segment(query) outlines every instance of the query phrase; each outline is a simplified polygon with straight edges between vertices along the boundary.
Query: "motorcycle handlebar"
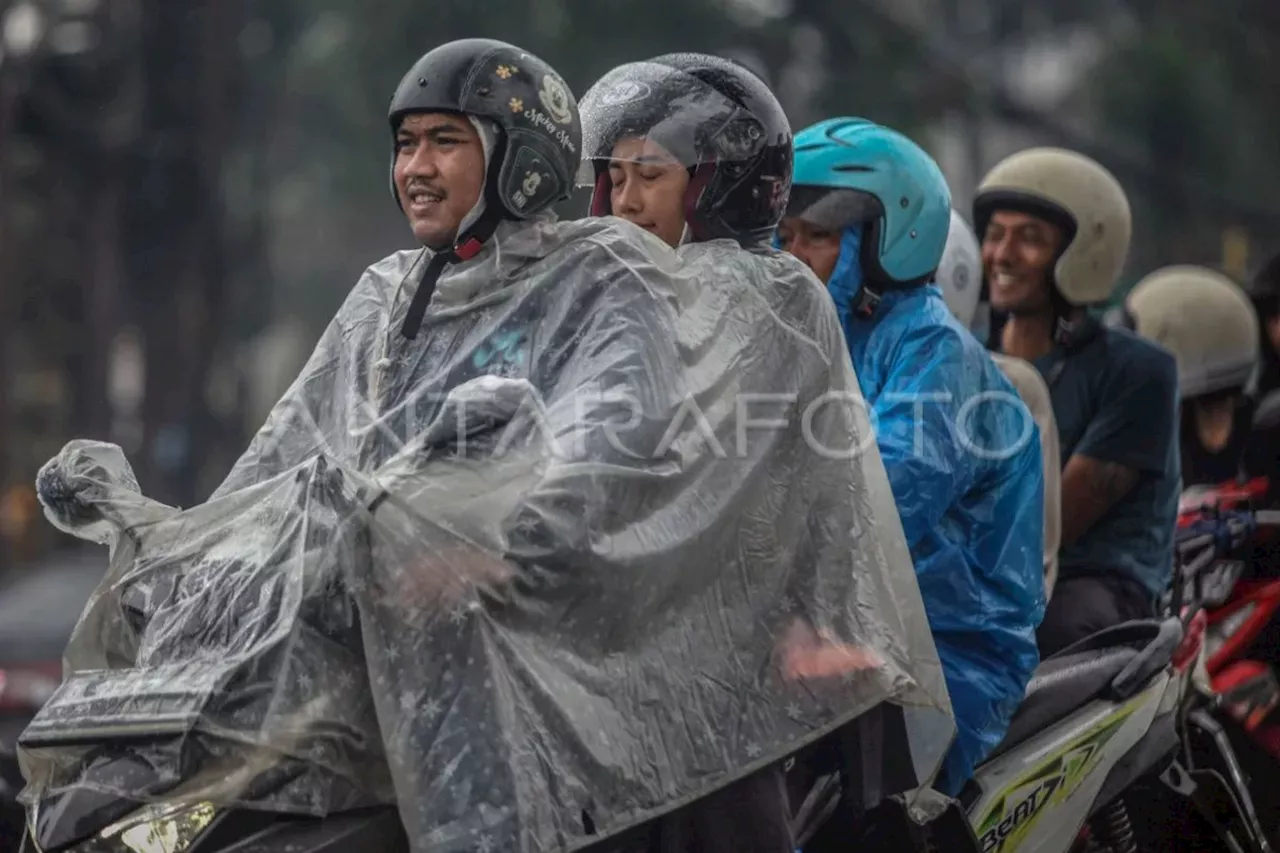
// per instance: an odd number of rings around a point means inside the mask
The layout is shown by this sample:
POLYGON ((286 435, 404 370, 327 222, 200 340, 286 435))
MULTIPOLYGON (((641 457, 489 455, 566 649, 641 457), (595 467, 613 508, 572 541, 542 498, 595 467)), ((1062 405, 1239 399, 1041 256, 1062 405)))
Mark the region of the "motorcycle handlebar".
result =
POLYGON ((1259 510, 1254 513, 1256 525, 1262 527, 1267 527, 1280 526, 1280 510, 1259 510))
POLYGON ((1175 546, 1178 568, 1178 584, 1174 594, 1180 606, 1188 602, 1188 591, 1194 588, 1198 577, 1234 548, 1243 543, 1247 534, 1257 527, 1256 513, 1236 513, 1231 516, 1219 519, 1213 529, 1179 541, 1175 546))
MULTIPOLYGON (((1241 543, 1243 536, 1259 525, 1256 519, 1257 513, 1235 515, 1224 520, 1212 530, 1179 541, 1175 547, 1179 558, 1184 562, 1194 554, 1206 548, 1215 549, 1226 539, 1230 548, 1241 543)), ((1275 516, 1280 522, 1280 512, 1275 516)))

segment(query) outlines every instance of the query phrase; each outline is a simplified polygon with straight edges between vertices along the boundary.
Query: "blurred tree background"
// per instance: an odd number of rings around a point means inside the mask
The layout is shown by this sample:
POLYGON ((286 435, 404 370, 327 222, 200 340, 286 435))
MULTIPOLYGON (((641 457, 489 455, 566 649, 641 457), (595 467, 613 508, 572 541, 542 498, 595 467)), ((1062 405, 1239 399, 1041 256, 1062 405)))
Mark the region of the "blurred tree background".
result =
POLYGON ((797 127, 831 114, 863 114, 912 134, 940 159, 963 212, 982 173, 1007 153, 1032 144, 1061 144, 1095 155, 1124 181, 1134 203, 1136 232, 1127 281, 1173 261, 1221 264, 1239 277, 1280 239, 1280 5, 1273 0, 1028 0, 437 0, 429 4, 403 0, 0 0, 0 489, 0 533, 8 562, 34 557, 54 540, 38 516, 30 485, 38 467, 73 436, 109 439, 125 447, 148 495, 183 506, 205 498, 294 374, 363 267, 410 240, 388 191, 386 104, 401 74, 423 51, 452 38, 482 35, 515 42, 555 64, 579 93, 615 64, 678 49, 711 52, 741 60, 762 74, 779 94, 797 127))

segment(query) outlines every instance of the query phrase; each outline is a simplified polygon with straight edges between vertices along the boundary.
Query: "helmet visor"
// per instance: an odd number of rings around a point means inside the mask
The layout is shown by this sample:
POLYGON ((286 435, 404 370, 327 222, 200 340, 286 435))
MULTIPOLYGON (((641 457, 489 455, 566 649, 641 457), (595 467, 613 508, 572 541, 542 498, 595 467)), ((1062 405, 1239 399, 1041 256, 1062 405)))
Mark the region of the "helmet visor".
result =
POLYGON ((834 231, 867 222, 884 214, 883 207, 875 197, 865 192, 857 190, 804 185, 797 185, 792 188, 785 216, 799 218, 818 228, 834 231))
POLYGON ((750 160, 768 144, 762 123, 751 111, 697 77, 661 63, 645 61, 623 65, 606 74, 586 94, 580 103, 583 126, 583 156, 578 178, 579 186, 593 186, 599 167, 610 162, 645 162, 683 165, 689 169, 708 162, 750 160))

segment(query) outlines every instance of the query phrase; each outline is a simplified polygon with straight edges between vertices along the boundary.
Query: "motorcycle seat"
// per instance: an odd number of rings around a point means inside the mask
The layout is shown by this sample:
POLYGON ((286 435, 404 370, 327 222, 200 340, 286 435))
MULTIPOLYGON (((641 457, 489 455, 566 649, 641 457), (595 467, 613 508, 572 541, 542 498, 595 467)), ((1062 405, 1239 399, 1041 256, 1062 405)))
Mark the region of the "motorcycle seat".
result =
POLYGON ((1113 681, 1138 654, 1133 648, 1124 646, 1104 649, 1088 650, 1067 655, 1056 655, 1041 663, 1028 685, 1025 697, 1012 719, 1004 740, 989 756, 990 760, 1033 737, 1103 694, 1113 681))
POLYGON ((1126 646, 1138 650, 1138 654, 1114 680, 1108 690, 1109 698, 1122 701, 1139 693, 1155 675, 1169 666, 1183 638, 1184 629, 1180 618, 1173 616, 1163 620, 1135 620, 1105 629, 1070 646, 1058 654, 1068 655, 1085 651, 1126 646))
POLYGON ((1167 620, 1136 620, 1106 629, 1078 642, 1043 661, 1029 682, 1024 700, 1014 715, 1004 740, 986 759, 990 761, 1040 733, 1096 699, 1105 698, 1121 701, 1134 695, 1158 672, 1168 666, 1183 634, 1180 620, 1174 618, 1167 620))

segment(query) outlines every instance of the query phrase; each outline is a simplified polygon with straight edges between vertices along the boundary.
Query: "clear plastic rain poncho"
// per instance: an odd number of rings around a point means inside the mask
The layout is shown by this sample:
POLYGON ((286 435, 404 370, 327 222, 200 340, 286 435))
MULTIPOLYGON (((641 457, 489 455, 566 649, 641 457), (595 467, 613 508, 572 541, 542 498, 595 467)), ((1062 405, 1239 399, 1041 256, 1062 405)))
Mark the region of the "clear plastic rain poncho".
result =
POLYGON ((666 812, 783 757, 882 702, 896 702, 935 726, 903 755, 927 778, 950 740, 949 704, 889 488, 862 410, 847 402, 857 388, 827 294, 789 258, 748 256, 728 244, 688 248, 684 259, 628 224, 612 219, 505 225, 481 256, 442 275, 417 342, 398 334, 423 253, 397 253, 368 270, 245 455, 209 503, 182 512, 146 501, 113 446, 73 443, 41 473, 80 497, 48 510, 63 529, 113 545, 111 569, 87 608, 66 655, 68 681, 28 731, 22 754, 30 803, 80 783, 147 801, 181 798, 318 815, 379 801, 398 805, 414 851, 545 851, 574 849, 666 812))

